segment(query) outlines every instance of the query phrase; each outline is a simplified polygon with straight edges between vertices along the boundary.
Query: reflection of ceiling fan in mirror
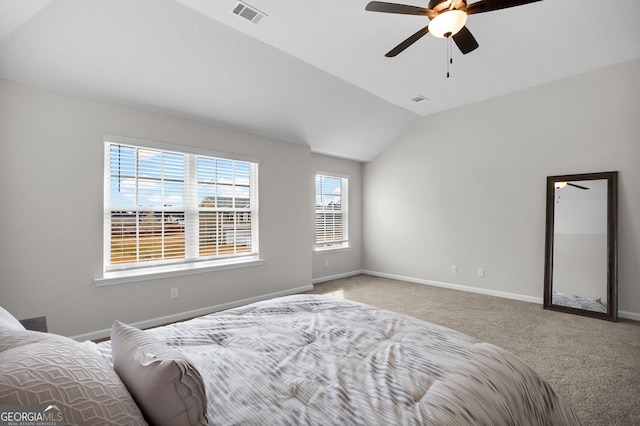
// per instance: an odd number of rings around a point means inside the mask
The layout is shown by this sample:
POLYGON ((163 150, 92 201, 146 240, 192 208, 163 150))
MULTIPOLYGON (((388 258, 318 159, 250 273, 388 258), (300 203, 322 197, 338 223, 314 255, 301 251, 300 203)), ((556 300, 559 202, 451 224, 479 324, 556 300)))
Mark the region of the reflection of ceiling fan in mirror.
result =
POLYGON ((464 55, 478 48, 478 44, 474 37, 465 25, 468 15, 493 11, 536 2, 542 0, 481 0, 468 5, 466 0, 430 0, 427 8, 401 4, 372 1, 366 5, 366 10, 370 11, 410 15, 426 16, 430 20, 429 24, 405 40, 384 56, 391 57, 396 56, 428 33, 441 38, 447 38, 451 37, 464 55))
POLYGON ((565 186, 570 186, 584 190, 589 190, 590 188, 572 183, 571 182, 561 181, 559 182, 555 182, 555 188, 557 189, 561 189, 567 187, 565 186))

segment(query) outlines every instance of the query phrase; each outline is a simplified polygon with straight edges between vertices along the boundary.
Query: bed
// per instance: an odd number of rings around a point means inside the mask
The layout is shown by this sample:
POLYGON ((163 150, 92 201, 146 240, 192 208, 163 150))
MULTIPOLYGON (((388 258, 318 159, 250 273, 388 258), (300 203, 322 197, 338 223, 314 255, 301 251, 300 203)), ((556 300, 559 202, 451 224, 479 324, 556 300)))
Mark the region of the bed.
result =
POLYGON ((185 425, 196 424, 229 425, 571 425, 580 423, 573 411, 538 374, 509 352, 453 330, 388 311, 353 302, 316 295, 294 295, 256 303, 144 331, 116 321, 111 330, 111 340, 99 343, 73 341, 62 336, 26 331, 0 315, 0 404, 59 404, 64 406, 68 424, 128 424, 185 425))

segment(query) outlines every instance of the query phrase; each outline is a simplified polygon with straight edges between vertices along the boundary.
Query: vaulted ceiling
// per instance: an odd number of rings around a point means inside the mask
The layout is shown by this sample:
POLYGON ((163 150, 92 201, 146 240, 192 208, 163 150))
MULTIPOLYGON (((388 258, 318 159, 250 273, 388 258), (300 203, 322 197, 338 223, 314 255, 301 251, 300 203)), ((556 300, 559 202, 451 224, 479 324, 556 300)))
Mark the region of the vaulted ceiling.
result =
MULTIPOLYGON (((363 161, 373 159, 420 116, 424 116, 640 57, 640 0, 545 0, 522 6, 470 16, 467 24, 481 47, 464 56, 453 46, 453 62, 447 79, 447 41, 427 35, 393 59, 383 55, 427 23, 426 17, 369 12, 364 9, 369 0, 246 0, 247 4, 265 15, 257 24, 233 13, 238 0, 0 0, 0 78, 170 114, 312 147, 312 151, 363 161), (420 95, 428 99, 417 104, 412 99, 420 95)), ((428 0, 415 0, 402 3, 425 7, 428 0)))

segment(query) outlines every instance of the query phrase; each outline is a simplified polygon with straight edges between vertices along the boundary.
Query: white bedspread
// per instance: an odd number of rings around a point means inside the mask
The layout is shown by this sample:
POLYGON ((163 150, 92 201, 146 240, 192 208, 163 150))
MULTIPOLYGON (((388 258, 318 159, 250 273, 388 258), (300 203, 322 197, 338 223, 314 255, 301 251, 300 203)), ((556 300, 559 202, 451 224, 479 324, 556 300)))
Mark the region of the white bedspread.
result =
MULTIPOLYGON (((171 345, 178 347, 192 360, 205 380, 210 424, 219 425, 533 425, 571 425, 580 423, 573 412, 537 374, 517 358, 506 351, 458 332, 412 318, 368 306, 322 296, 296 295, 258 303, 147 331, 171 345)), ((97 344, 108 355, 109 342, 97 344)))

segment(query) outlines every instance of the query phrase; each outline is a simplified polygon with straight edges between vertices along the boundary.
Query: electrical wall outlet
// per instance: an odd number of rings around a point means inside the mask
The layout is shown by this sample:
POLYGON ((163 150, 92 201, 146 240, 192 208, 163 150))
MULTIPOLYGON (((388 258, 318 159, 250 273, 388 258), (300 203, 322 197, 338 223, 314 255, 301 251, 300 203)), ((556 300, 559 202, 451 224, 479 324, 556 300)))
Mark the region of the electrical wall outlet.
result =
POLYGON ((484 269, 482 268, 478 268, 477 272, 477 276, 481 278, 484 278, 484 269))
POLYGON ((178 288, 171 288, 171 296, 169 296, 173 299, 178 298, 178 288))
POLYGON ((457 272, 457 266, 451 266, 450 272, 453 274, 456 274, 457 272))

